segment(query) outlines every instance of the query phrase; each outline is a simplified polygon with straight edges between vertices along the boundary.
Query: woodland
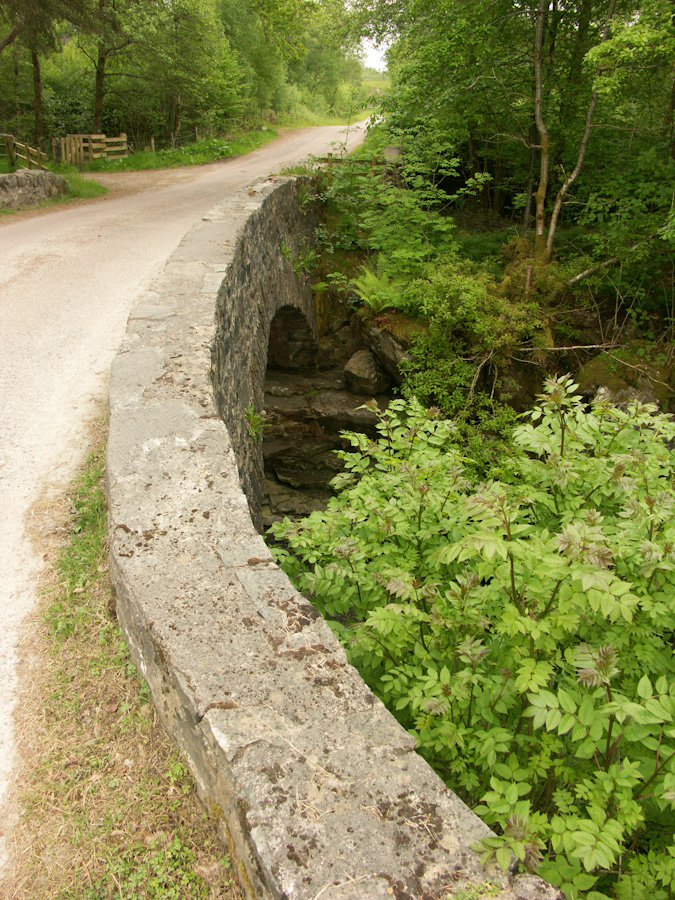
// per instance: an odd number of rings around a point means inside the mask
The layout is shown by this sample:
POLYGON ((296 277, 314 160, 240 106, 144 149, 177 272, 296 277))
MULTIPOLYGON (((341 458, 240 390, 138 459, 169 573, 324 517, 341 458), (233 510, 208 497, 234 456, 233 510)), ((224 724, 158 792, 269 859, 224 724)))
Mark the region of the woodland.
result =
POLYGON ((116 135, 124 131, 137 149, 154 137, 159 145, 184 143, 189 137, 223 137, 237 127, 247 127, 289 119, 312 123, 313 119, 332 115, 347 116, 369 96, 362 84, 363 67, 348 38, 342 0, 325 0, 321 4, 304 0, 99 0, 0 0, 0 130, 48 149, 48 139, 71 133, 116 135))

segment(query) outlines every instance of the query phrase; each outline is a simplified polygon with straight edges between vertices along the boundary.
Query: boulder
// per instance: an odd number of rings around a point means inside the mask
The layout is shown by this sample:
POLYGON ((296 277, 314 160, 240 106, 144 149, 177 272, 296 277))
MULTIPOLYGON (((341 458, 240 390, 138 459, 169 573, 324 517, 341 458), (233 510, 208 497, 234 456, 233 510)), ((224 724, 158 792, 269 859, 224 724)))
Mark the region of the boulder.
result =
POLYGON ((673 411, 675 396, 675 374, 667 349, 643 340, 632 340, 613 352, 600 354, 583 365, 575 379, 579 385, 581 393, 588 398, 607 399, 619 405, 634 401, 658 404, 663 412, 673 411))
POLYGON ((402 344, 397 341, 389 331, 383 330, 373 325, 366 331, 366 339, 374 356, 396 384, 400 385, 404 379, 401 370, 401 363, 406 357, 406 352, 402 344))
POLYGON ((46 170, 18 169, 14 173, 0 175, 0 208, 16 209, 35 205, 42 201, 61 194, 65 194, 67 190, 67 182, 63 177, 46 170))
POLYGON ((345 374, 348 384, 357 392, 370 395, 377 395, 387 390, 390 385, 390 378, 383 368, 379 365, 372 352, 368 350, 360 350, 351 357, 345 366, 345 374))

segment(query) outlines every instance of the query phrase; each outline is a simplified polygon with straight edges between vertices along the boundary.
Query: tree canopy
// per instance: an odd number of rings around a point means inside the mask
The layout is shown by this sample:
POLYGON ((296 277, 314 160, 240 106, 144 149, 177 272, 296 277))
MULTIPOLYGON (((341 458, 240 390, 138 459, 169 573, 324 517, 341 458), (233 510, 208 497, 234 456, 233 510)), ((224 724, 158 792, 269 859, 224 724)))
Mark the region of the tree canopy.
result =
POLYGON ((150 135, 175 139, 181 131, 222 131, 234 118, 345 111, 347 83, 359 84, 362 70, 344 22, 347 14, 341 0, 127 0, 0 0, 0 119, 3 129, 21 136, 61 135, 68 132, 126 132, 133 137, 145 139, 150 135))

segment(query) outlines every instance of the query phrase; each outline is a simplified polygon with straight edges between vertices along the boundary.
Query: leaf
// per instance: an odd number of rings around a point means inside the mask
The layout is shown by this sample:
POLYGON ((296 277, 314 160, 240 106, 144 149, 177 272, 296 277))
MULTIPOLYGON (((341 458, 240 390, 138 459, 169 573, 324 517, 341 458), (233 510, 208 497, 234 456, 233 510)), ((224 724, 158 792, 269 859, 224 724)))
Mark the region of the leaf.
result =
POLYGON ((496 860, 504 872, 507 872, 511 863, 512 853, 510 849, 506 847, 501 847, 496 852, 496 860))
POLYGON ((549 732, 557 728, 560 722, 562 717, 562 712, 558 709, 550 709, 546 717, 546 728, 549 732))
POLYGON ((638 683, 637 688, 637 692, 640 697, 645 700, 652 697, 653 694, 651 681, 647 675, 644 675, 638 683))

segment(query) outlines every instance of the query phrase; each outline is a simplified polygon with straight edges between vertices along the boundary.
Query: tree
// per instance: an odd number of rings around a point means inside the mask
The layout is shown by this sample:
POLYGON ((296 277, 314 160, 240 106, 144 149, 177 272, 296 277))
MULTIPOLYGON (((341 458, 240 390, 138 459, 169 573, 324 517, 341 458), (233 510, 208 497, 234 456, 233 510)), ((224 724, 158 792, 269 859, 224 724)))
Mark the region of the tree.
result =
POLYGON ((56 26, 60 21, 67 20, 77 24, 82 28, 91 27, 90 11, 87 0, 0 0, 0 21, 5 23, 5 33, 0 38, 0 52, 18 37, 33 45, 53 46, 56 39, 56 26))
POLYGON ((92 24, 87 0, 16 0, 0 0, 0 22, 5 21, 9 28, 0 39, 0 52, 11 43, 14 44, 18 40, 26 46, 30 53, 33 81, 34 138, 38 146, 42 138, 44 118, 42 94, 42 80, 40 56, 48 54, 58 46, 57 37, 57 28, 60 22, 67 21, 76 24, 83 30, 90 28, 92 24))
MULTIPOLYGON (((672 0, 477 0, 469 4, 455 0, 360 0, 361 15, 372 17, 367 30, 376 36, 395 35, 397 40, 390 54, 396 82, 388 104, 392 124, 422 132, 432 126, 448 144, 448 152, 460 154, 466 174, 481 171, 490 175, 493 183, 482 192, 483 204, 497 214, 524 208, 527 228, 531 201, 535 208, 535 234, 530 282, 533 286, 539 268, 553 262, 561 217, 579 218, 591 197, 602 191, 601 166, 603 180, 610 171, 621 172, 644 152, 672 153, 673 65, 675 35, 672 0), (590 178, 582 177, 591 165, 590 178)), ((628 229, 614 229, 615 242, 608 257, 628 258, 637 236, 628 229)), ((639 206, 638 184, 632 183, 633 195, 624 189, 623 219, 627 223, 626 209, 639 206)), ((650 222, 650 230, 636 235, 642 240, 651 241, 659 227, 650 222)), ((651 209, 663 223, 669 206, 651 209)))

